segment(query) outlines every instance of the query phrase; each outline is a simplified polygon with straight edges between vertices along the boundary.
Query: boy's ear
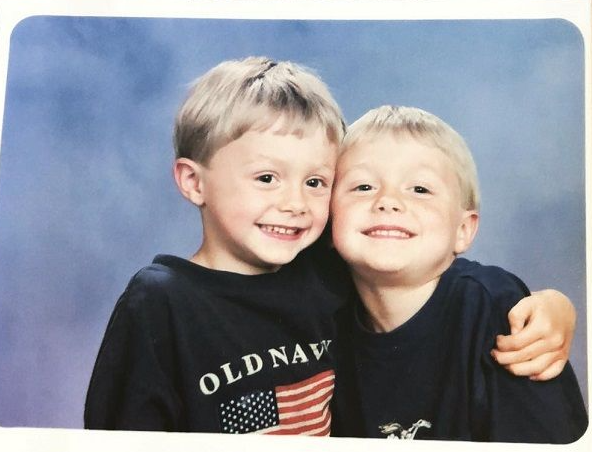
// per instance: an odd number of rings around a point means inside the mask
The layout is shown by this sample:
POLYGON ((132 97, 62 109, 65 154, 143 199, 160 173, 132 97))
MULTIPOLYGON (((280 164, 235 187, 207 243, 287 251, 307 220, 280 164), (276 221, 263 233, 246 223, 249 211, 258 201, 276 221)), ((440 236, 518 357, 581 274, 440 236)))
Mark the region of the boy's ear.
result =
POLYGON ((179 190, 183 196, 198 207, 202 206, 205 202, 203 193, 204 171, 204 166, 188 158, 178 158, 175 162, 173 168, 173 173, 175 181, 179 190))
POLYGON ((467 210, 462 213, 463 217, 461 222, 457 230, 456 242, 454 251, 457 255, 466 251, 471 245, 476 235, 479 223, 479 213, 474 210, 467 210))

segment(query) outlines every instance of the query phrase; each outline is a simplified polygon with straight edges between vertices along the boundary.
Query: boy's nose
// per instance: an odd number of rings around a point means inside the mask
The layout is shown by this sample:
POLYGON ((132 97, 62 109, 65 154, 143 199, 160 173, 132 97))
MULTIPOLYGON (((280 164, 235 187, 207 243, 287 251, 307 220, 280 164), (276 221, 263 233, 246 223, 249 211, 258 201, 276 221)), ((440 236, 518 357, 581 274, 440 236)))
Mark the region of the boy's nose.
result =
POLYGON ((377 200, 374 206, 375 209, 381 212, 400 212, 404 211, 405 207, 403 200, 397 195, 393 193, 388 194, 382 194, 377 200))
POLYGON ((281 201, 280 210, 283 211, 290 212, 295 215, 302 215, 308 211, 308 206, 305 199, 304 195, 300 189, 294 188, 286 189, 282 200, 281 201))

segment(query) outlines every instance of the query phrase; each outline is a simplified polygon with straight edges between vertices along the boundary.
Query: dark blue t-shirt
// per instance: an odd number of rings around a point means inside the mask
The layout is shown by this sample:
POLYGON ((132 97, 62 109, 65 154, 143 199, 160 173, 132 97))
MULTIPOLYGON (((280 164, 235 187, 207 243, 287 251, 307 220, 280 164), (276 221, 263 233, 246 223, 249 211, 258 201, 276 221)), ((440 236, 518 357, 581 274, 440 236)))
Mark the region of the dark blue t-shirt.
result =
POLYGON ((334 281, 339 269, 324 265, 325 253, 316 254, 313 248, 303 252, 292 262, 275 273, 256 275, 245 275, 208 269, 178 257, 161 255, 133 277, 115 307, 99 352, 87 394, 84 418, 86 428, 99 429, 179 431, 188 432, 259 433, 325 435, 329 433, 331 416, 329 405, 333 393, 334 363, 335 315, 346 299, 334 281))
POLYGON ((338 435, 408 439, 444 439, 482 441, 569 443, 580 437, 587 427, 587 414, 572 367, 568 363, 561 375, 547 382, 534 382, 524 377, 516 377, 494 362, 490 354, 496 335, 510 333, 507 318, 508 311, 529 292, 522 281, 502 269, 458 258, 442 276, 433 294, 423 307, 406 323, 389 333, 374 333, 364 326, 365 311, 359 300, 353 306, 349 320, 341 333, 342 357, 336 388, 333 432, 338 435))

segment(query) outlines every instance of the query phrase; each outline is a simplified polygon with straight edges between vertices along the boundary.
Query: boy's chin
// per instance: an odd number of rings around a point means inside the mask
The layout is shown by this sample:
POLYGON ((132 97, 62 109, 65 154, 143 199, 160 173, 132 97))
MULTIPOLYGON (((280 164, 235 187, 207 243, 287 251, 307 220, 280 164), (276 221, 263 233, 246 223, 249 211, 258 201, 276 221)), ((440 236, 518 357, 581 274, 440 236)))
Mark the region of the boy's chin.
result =
POLYGON ((262 268, 275 269, 270 271, 275 271, 281 267, 288 264, 294 260, 301 251, 300 249, 296 252, 290 252, 278 253, 274 255, 261 256, 261 259, 259 264, 262 268))
POLYGON ((300 253, 314 243, 314 241, 308 240, 298 243, 298 246, 290 249, 282 249, 278 247, 260 250, 258 254, 259 263, 262 267, 269 268, 275 267, 276 271, 280 267, 288 264, 294 260, 300 253))
POLYGON ((361 262, 348 263, 352 271, 362 276, 376 277, 383 276, 395 276, 404 273, 407 267, 400 262, 379 261, 369 260, 361 262))

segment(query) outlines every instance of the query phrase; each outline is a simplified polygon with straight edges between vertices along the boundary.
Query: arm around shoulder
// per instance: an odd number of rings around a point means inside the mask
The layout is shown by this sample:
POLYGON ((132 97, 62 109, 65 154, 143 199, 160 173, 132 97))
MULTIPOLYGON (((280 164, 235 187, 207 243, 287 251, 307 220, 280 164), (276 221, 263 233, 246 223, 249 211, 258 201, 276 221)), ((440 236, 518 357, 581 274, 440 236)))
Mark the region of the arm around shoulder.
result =
POLYGON ((566 296, 556 290, 545 290, 534 293, 530 296, 523 298, 509 313, 508 317, 511 328, 511 335, 500 335, 497 339, 497 348, 492 351, 494 358, 509 371, 517 375, 529 376, 532 380, 547 380, 555 377, 561 372, 567 361, 576 323, 576 314, 574 306, 566 296))

